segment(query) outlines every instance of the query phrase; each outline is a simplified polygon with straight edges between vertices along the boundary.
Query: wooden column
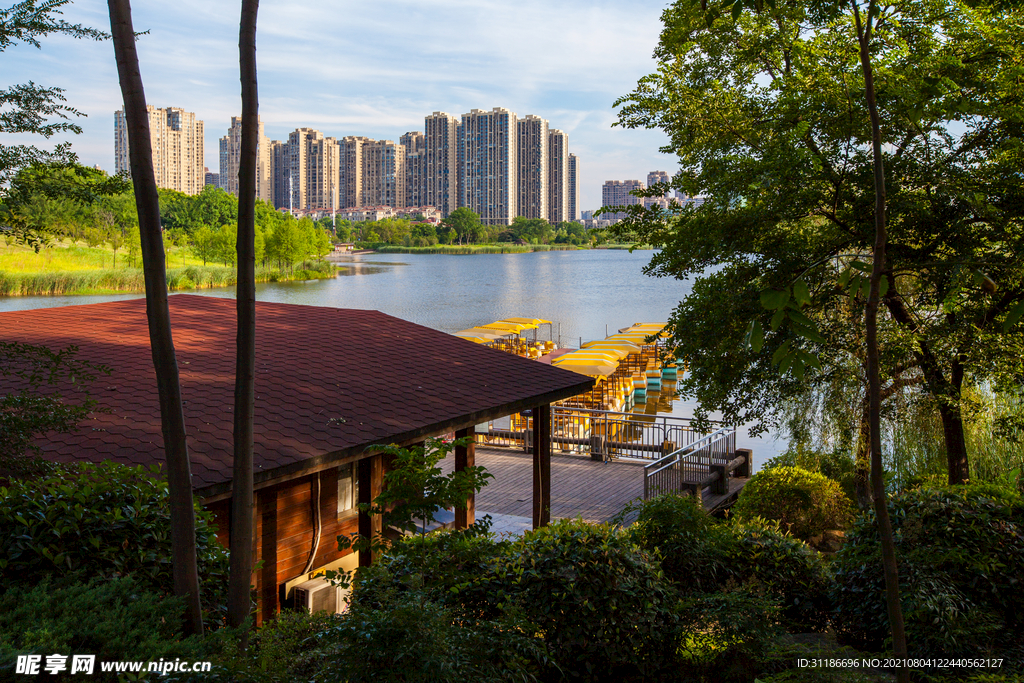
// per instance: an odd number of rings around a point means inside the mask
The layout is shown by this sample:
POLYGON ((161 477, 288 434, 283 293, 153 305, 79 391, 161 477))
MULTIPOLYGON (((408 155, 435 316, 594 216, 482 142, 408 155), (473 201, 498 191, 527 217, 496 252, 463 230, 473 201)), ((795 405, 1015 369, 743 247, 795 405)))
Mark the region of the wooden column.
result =
MULTIPOLYGON (((359 504, 370 504, 381 493, 383 480, 383 466, 381 454, 377 454, 358 461, 359 504)), ((382 532, 382 519, 380 515, 370 515, 360 510, 358 523, 360 535, 372 539, 378 539, 382 532)), ((375 559, 371 551, 360 552, 359 566, 370 566, 375 559)))
POLYGON ((533 431, 532 435, 533 449, 533 527, 537 528, 549 525, 551 500, 550 491, 550 403, 533 408, 533 431))
MULTIPOLYGON (((470 492, 464 508, 455 508, 455 529, 466 529, 475 522, 475 494, 470 492)), ((475 465, 475 443, 471 442, 466 446, 455 445, 455 471, 459 472, 475 465)), ((459 429, 455 434, 456 439, 469 438, 474 438, 474 428, 459 429)))
POLYGON ((257 624, 261 624, 274 617, 278 610, 278 587, 277 582, 278 552, 278 503, 277 488, 257 492, 259 547, 263 563, 259 573, 259 590, 257 624))

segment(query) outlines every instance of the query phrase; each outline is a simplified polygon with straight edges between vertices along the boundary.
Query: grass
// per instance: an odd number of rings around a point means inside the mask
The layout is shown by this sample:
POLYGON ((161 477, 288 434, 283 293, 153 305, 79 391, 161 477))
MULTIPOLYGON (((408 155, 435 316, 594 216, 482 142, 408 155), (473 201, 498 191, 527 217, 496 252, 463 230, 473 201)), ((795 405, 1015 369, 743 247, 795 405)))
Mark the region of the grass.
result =
MULTIPOLYGON (((69 295, 144 292, 145 287, 142 269, 129 267, 112 268, 113 254, 112 250, 71 245, 43 249, 38 253, 27 247, 0 245, 0 296, 69 295)), ((168 289, 183 291, 204 288, 235 286, 237 277, 234 266, 188 265, 167 270, 168 289)), ((336 276, 336 268, 325 262, 305 262, 290 270, 259 266, 256 271, 256 282, 273 282, 330 278, 336 276)), ((168 264, 182 263, 182 253, 178 251, 169 254, 168 264)), ((126 256, 118 254, 118 263, 127 263, 126 256)))

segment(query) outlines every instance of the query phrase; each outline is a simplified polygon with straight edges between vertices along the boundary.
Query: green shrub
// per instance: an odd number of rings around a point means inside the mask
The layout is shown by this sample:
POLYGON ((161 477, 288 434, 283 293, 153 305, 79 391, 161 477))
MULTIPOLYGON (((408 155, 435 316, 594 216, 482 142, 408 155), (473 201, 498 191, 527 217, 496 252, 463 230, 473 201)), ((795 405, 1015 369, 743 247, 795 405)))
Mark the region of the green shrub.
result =
POLYGON ((401 681, 405 683, 523 682, 534 681, 549 661, 544 641, 536 636, 529 624, 507 618, 497 621, 459 619, 455 613, 429 600, 423 591, 393 591, 378 594, 380 604, 366 605, 354 601, 349 611, 335 624, 315 636, 316 649, 300 657, 292 669, 296 679, 342 681, 349 683, 377 683, 381 681, 401 681))
POLYGON ((629 529, 630 537, 645 550, 660 553, 666 576, 683 595, 703 595, 738 586, 767 596, 779 603, 784 624, 789 628, 800 630, 819 630, 826 626, 830 602, 828 596, 829 574, 818 552, 780 530, 778 524, 757 518, 744 522, 723 523, 711 517, 695 498, 670 494, 632 505, 638 513, 637 521, 629 529))
POLYGON ((433 602, 468 618, 497 619, 504 613, 499 606, 501 587, 491 579, 509 552, 511 541, 496 541, 486 533, 486 526, 475 526, 467 530, 401 537, 374 566, 359 570, 354 587, 353 600, 365 605, 382 606, 394 591, 405 592, 421 591, 433 602))
POLYGON ((710 516, 696 497, 667 494, 649 500, 632 503, 619 515, 618 522, 636 512, 637 519, 628 529, 629 535, 636 544, 649 552, 658 552, 661 556, 661 564, 667 578, 684 594, 716 591, 730 576, 728 557, 730 553, 728 532, 721 523, 710 516))
POLYGON ((577 520, 563 520, 528 533, 509 547, 507 560, 496 572, 506 598, 543 632, 553 658, 568 680, 637 679, 654 676, 672 662, 676 645, 675 595, 664 583, 655 555, 637 546, 627 534, 608 525, 596 525, 577 520))
MULTIPOLYGON (((915 656, 938 656, 951 652, 964 653, 957 656, 992 656, 993 651, 1017 657, 1022 654, 1019 639, 992 636, 1018 633, 1024 618, 1024 599, 1020 583, 1020 568, 1024 566, 1024 507, 1018 494, 1011 490, 993 491, 991 484, 916 489, 891 497, 890 506, 899 571, 901 598, 910 648, 915 656), (1017 642, 1016 654, 1000 650, 1017 642)), ((876 651, 883 647, 890 631, 883 599, 884 587, 877 530, 873 510, 859 517, 834 563, 837 630, 847 642, 876 651)))
POLYGON ((825 530, 846 528, 852 520, 852 505, 838 483, 822 475, 795 467, 782 466, 765 469, 753 476, 742 490, 732 511, 738 519, 761 517, 778 521, 783 529, 803 540, 822 534, 825 530))
MULTIPOLYGON (((99 681, 117 681, 116 674, 102 674, 99 662, 122 660, 150 661, 182 659, 205 660, 202 639, 196 638, 184 639, 181 634, 185 604, 179 598, 165 597, 148 591, 133 577, 109 579, 94 579, 85 584, 62 585, 45 577, 38 585, 26 590, 10 591, 0 597, 0 678, 11 681, 17 654, 34 654, 49 655, 96 654, 94 675, 86 678, 99 681)), ((81 675, 70 676, 69 671, 58 677, 45 675, 46 680, 79 680, 81 675)))
MULTIPOLYGON (((97 465, 86 463, 63 466, 45 477, 14 481, 0 489, 0 589, 7 590, 22 581, 36 582, 44 576, 133 577, 145 590, 168 595, 173 588, 170 533, 170 514, 167 483, 157 478, 158 472, 108 462, 97 465)), ((196 538, 203 607, 214 621, 222 620, 227 579, 228 554, 216 537, 211 515, 196 505, 196 538)))
POLYGON ((794 444, 785 452, 771 459, 765 463, 763 469, 770 469, 780 467, 798 467, 809 471, 818 473, 838 483, 846 495, 853 501, 856 497, 856 485, 855 460, 849 452, 841 450, 824 451, 807 448, 800 444, 794 444))
POLYGON ((831 610, 830 596, 831 576, 821 554, 802 541, 782 532, 776 523, 761 519, 734 523, 729 528, 731 540, 726 547, 725 559, 734 581, 752 591, 773 597, 781 607, 781 623, 791 632, 822 631, 827 627, 831 610))

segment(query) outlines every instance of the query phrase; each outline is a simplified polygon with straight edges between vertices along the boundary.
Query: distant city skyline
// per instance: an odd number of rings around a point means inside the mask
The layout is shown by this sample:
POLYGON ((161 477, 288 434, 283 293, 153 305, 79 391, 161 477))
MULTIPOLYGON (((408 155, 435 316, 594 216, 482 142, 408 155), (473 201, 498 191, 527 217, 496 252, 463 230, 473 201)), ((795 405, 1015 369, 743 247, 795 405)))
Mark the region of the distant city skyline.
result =
MULTIPOLYGON (((528 0, 514 5, 488 0, 388 1, 371 5, 342 2, 292 3, 261 7, 258 39, 260 115, 269 139, 284 139, 300 126, 314 128, 341 139, 350 135, 394 140, 405 131, 422 130, 424 112, 445 111, 459 114, 500 105, 516 112, 535 112, 569 135, 570 151, 581 159, 579 211, 599 207, 603 181, 614 178, 644 178, 653 167, 675 172, 674 159, 657 151, 667 140, 659 131, 635 131, 610 127, 617 117, 612 102, 634 89, 637 80, 656 69, 651 55, 661 28, 659 17, 667 3, 642 0, 628 4, 569 0, 560 4, 528 0)), ((137 43, 148 103, 158 108, 175 107, 191 111, 205 122, 204 166, 219 171, 219 141, 240 109, 237 58, 238 7, 185 0, 134 6, 135 30, 148 32, 137 43)), ((55 36, 42 39, 42 51, 23 44, 5 50, 3 86, 34 80, 39 85, 64 87, 68 103, 89 116, 78 120, 85 132, 68 138, 83 163, 113 171, 113 112, 122 106, 111 45, 55 36)), ((78 3, 65 7, 64 20, 102 28, 109 26, 104 4, 78 3)), ((5 136, 5 142, 47 145, 47 141, 26 136, 5 136)))

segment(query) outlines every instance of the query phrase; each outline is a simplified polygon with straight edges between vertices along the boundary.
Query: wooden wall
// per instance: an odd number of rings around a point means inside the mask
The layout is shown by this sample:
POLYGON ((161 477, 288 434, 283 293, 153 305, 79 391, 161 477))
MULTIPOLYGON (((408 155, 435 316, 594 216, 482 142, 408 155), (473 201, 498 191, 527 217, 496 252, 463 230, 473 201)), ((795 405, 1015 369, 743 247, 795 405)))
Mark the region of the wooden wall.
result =
MULTIPOLYGON (((279 611, 285 599, 283 584, 299 576, 308 563, 315 535, 315 508, 317 481, 319 476, 319 504, 322 527, 319 545, 311 567, 316 568, 337 560, 345 554, 338 551, 337 536, 350 534, 358 530, 358 516, 353 514, 339 520, 337 511, 338 469, 331 469, 256 491, 256 562, 262 560, 262 566, 255 570, 257 598, 257 625, 279 611)), ((217 523, 219 540, 227 547, 228 539, 230 499, 205 506, 213 513, 217 523)))

